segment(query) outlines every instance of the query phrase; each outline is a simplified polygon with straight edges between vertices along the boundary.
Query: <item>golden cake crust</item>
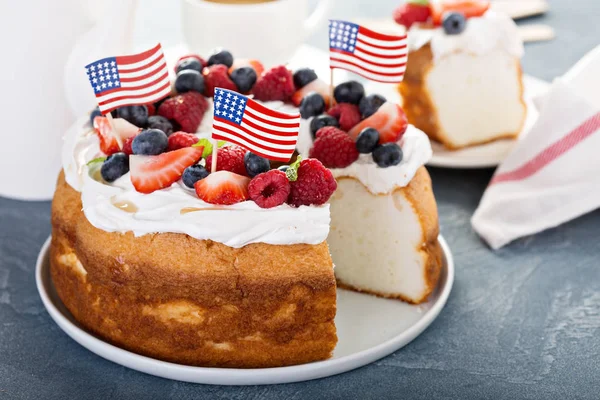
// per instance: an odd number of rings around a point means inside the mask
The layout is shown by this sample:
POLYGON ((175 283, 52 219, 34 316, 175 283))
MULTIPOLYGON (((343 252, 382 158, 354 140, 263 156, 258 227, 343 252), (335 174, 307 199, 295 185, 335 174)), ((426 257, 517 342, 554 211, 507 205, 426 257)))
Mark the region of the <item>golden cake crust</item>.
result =
MULTIPOLYGON (((464 146, 457 146, 448 138, 447 134, 439 123, 438 112, 432 101, 431 95, 425 84, 426 78, 433 65, 433 56, 429 42, 417 50, 411 51, 409 55, 407 66, 403 80, 397 87, 403 100, 403 109, 407 116, 409 123, 422 130, 433 140, 441 143, 450 150, 457 150, 461 148, 480 145, 502 139, 514 139, 518 136, 525 122, 524 117, 520 129, 514 132, 508 132, 496 135, 494 138, 470 143, 464 146)), ((520 63, 517 60, 519 75, 520 94, 519 98, 523 108, 527 107, 523 96, 524 90, 520 63)))
POLYGON ((311 245, 301 244, 282 246, 259 243, 236 249, 208 240, 197 240, 184 234, 164 233, 136 237, 130 232, 124 234, 106 232, 92 226, 83 213, 80 195, 66 183, 61 172, 52 206, 51 275, 60 298, 79 323, 89 330, 116 345, 141 354, 173 362, 201 366, 256 368, 292 365, 330 358, 337 341, 334 319, 336 311, 336 284, 327 244, 311 245))
MULTIPOLYGON (((435 288, 438 282, 441 270, 442 262, 442 249, 438 240, 439 228, 437 206, 432 189, 431 179, 425 167, 423 166, 416 171, 415 175, 406 187, 396 188, 392 194, 394 196, 398 195, 403 196, 409 201, 419 218, 421 224, 423 235, 422 241, 420 245, 416 250, 425 254, 426 260, 426 267, 424 272, 424 276, 427 288, 422 297, 418 299, 414 299, 408 298, 399 294, 394 295, 358 288, 352 285, 345 283, 338 278, 337 281, 338 287, 356 291, 375 295, 381 297, 399 299, 410 303, 417 304, 424 302, 435 288)), ((345 177, 341 179, 356 179, 349 177, 345 177)))

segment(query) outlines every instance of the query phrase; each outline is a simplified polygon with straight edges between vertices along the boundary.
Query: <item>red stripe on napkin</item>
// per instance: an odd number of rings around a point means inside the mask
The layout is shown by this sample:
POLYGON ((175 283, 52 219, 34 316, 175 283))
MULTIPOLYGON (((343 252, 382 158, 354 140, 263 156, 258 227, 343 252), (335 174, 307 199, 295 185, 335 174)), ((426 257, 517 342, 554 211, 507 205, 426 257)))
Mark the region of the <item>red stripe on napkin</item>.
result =
POLYGON ((549 146, 539 153, 532 159, 520 167, 512 171, 498 174, 491 180, 490 185, 505 182, 522 180, 528 178, 570 150, 582 141, 600 129, 600 112, 591 117, 569 133, 549 146))

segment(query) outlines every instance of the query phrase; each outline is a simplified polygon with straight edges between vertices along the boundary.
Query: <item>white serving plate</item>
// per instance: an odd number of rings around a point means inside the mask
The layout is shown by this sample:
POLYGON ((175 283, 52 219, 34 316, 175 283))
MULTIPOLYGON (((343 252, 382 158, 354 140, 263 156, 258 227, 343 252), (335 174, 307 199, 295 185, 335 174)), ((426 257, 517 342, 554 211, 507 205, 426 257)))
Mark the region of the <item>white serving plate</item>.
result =
MULTIPOLYGON (((500 164, 506 157, 517 142, 518 139, 504 139, 481 145, 474 146, 455 151, 449 150, 439 143, 432 141, 433 156, 427 164, 429 166, 452 168, 485 168, 494 167, 500 164)), ((523 75, 524 91, 524 96, 527 108, 527 115, 525 123, 519 137, 521 138, 525 136, 538 117, 538 113, 532 99, 547 91, 550 84, 542 80, 528 75, 523 75)), ((395 85, 385 85, 378 83, 371 82, 365 85, 365 89, 367 93, 379 93, 386 97, 387 99, 401 103, 402 101, 395 85)))
POLYGON ((336 324, 339 340, 332 359, 306 364, 287 367, 256 369, 208 368, 176 364, 147 357, 119 348, 84 330, 74 319, 59 299, 50 277, 49 258, 50 237, 40 250, 36 266, 36 283, 41 298, 49 314, 64 332, 81 345, 98 355, 113 362, 145 373, 165 378, 195 383, 229 385, 249 385, 289 383, 321 378, 345 372, 368 364, 392 353, 409 343, 424 331, 436 318, 446 303, 454 281, 454 265, 452 255, 446 241, 440 235, 439 239, 444 253, 442 270, 438 286, 426 303, 416 306, 396 300, 390 300, 359 293, 338 289, 336 324))

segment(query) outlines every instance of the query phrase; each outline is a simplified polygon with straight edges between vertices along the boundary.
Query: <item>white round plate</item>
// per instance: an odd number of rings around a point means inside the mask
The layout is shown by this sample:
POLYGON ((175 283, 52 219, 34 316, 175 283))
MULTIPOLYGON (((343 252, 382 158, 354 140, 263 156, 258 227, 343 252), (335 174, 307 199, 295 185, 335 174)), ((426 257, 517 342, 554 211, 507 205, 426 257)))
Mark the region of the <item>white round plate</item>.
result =
POLYGON ((43 303, 52 318, 64 332, 81 345, 100 356, 121 365, 156 376, 194 383, 228 385, 248 385, 288 383, 321 378, 345 372, 363 366, 390 354, 409 343, 425 330, 436 318, 446 303, 454 280, 454 266, 451 251, 441 235, 439 239, 444 253, 443 264, 439 284, 426 303, 416 306, 396 300, 390 300, 359 293, 338 289, 336 324, 339 340, 332 359, 295 366, 259 369, 210 368, 181 365, 158 360, 127 351, 108 343, 84 330, 74 319, 59 299, 50 277, 49 258, 50 237, 44 244, 37 259, 36 270, 36 284, 43 303))
MULTIPOLYGON (((453 151, 445 148, 442 144, 432 141, 433 156, 427 164, 429 166, 452 168, 483 168, 494 167, 498 165, 504 160, 518 140, 512 139, 506 139, 453 151)), ((527 75, 523 75, 524 93, 525 102, 527 107, 527 117, 524 125, 519 137, 523 137, 536 120, 538 114, 532 99, 546 92, 550 84, 537 78, 527 75)), ((401 103, 401 99, 395 85, 385 85, 377 83, 370 83, 365 86, 366 93, 380 93, 385 96, 388 100, 393 100, 401 103)))

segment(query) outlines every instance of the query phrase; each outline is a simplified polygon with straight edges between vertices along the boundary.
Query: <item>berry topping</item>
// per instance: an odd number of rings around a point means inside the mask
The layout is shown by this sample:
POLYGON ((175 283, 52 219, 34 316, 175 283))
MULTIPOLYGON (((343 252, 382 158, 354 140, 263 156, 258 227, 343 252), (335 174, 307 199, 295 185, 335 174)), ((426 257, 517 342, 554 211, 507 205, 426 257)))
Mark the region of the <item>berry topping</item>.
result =
POLYGON ((140 155, 157 155, 162 153, 168 148, 168 139, 166 135, 163 131, 156 129, 149 129, 141 132, 135 137, 132 143, 132 148, 133 154, 140 155))
POLYGON ((98 107, 96 107, 90 114, 90 125, 92 125, 93 127, 95 117, 100 116, 102 116, 102 114, 98 107))
POLYGON ((100 149, 104 154, 109 155, 113 154, 120 151, 118 143, 113 133, 110 125, 107 118, 102 116, 98 116, 94 118, 93 123, 94 130, 99 139, 100 145, 100 149))
POLYGON ((118 118, 122 118, 126 120, 136 126, 142 128, 146 127, 147 123, 148 115, 148 111, 145 105, 136 105, 132 106, 126 106, 118 108, 116 112, 118 118))
POLYGON ((190 147, 198 142, 198 137, 193 134, 179 131, 172 134, 168 137, 168 151, 176 150, 181 148, 190 147))
POLYGON ((122 152, 129 156, 133 154, 132 145, 133 139, 134 141, 135 136, 131 136, 133 137, 128 138, 123 144, 122 152))
POLYGON ((328 126, 339 127, 339 123, 337 119, 330 115, 326 114, 322 114, 312 119, 310 125, 310 130, 313 137, 315 137, 318 130, 324 127, 328 126))
POLYGON ((379 108, 383 104, 387 101, 386 98, 378 94, 372 94, 362 98, 359 104, 359 109, 363 119, 368 117, 374 114, 379 108))
POLYGON ((347 103, 338 103, 328 111, 328 114, 338 119, 340 128, 345 131, 349 131, 353 127, 361 121, 361 114, 358 107, 356 105, 347 103))
POLYGON ((302 118, 307 119, 313 116, 319 115, 324 111, 326 106, 323 98, 320 94, 315 92, 311 92, 303 98, 299 108, 300 113, 302 118))
POLYGON ((196 92, 189 92, 164 100, 158 110, 158 114, 172 121, 176 122, 180 129, 186 132, 195 132, 200 124, 208 105, 207 101, 204 96, 196 92))
POLYGON ((233 57, 231 53, 227 50, 217 49, 209 58, 207 64, 208 66, 217 65, 221 64, 226 66, 228 68, 233 65, 233 57))
POLYGON ((379 131, 380 136, 379 143, 381 144, 389 142, 397 142, 405 132, 408 126, 407 118, 404 112, 400 106, 391 102, 386 102, 378 109, 376 113, 362 121, 348 132, 352 138, 356 138, 361 131, 367 127, 371 127, 379 131))
POLYGON ((399 164, 402 160, 403 154, 401 148, 395 143, 386 143, 379 146, 373 151, 372 155, 373 159, 379 167, 384 168, 392 166, 399 164))
POLYGON ((293 75, 293 79, 296 89, 300 89, 302 88, 314 80, 318 79, 317 75, 313 69, 308 68, 304 68, 296 71, 293 75))
POLYGON ((195 70, 187 69, 188 70, 183 70, 178 73, 177 74, 174 85, 175 89, 178 93, 184 93, 190 91, 195 91, 203 94, 204 88, 204 79, 201 73, 195 70))
POLYGON ((229 171, 218 171, 209 175, 205 178, 196 182, 194 186, 197 194, 199 198, 208 203, 214 204, 229 205, 241 202, 248 199, 248 185, 251 180, 247 177, 236 174, 229 171))
POLYGON ((236 59, 233 64, 229 69, 230 76, 234 70, 240 68, 245 67, 249 67, 253 68, 256 73, 256 77, 260 77, 264 71, 264 67, 260 61, 253 59, 236 59))
POLYGON ((207 64, 200 56, 194 55, 186 55, 179 58, 176 64, 175 70, 176 74, 183 70, 194 70, 202 73, 202 68, 207 64))
POLYGON ((291 188, 287 203, 296 207, 303 205, 320 205, 325 203, 331 196, 337 187, 337 184, 332 174, 319 160, 313 159, 301 160, 297 173, 297 179, 290 183, 291 188))
POLYGON ((295 90, 293 80, 292 74, 284 65, 274 67, 263 73, 256 83, 253 89, 254 96, 256 100, 265 101, 277 100, 284 101, 288 100, 293 95, 295 90))
POLYGON ((207 177, 209 173, 205 168, 205 167, 197 164, 196 165, 192 165, 186 168, 182 176, 183 183, 189 188, 194 188, 194 184, 198 181, 207 177))
POLYGON ((325 101, 327 108, 331 103, 330 94, 330 90, 329 85, 320 79, 316 79, 306 85, 294 93, 291 99, 292 103, 296 106, 300 105, 304 97, 311 93, 315 92, 321 95, 325 101))
POLYGON ((145 105, 148 111, 148 117, 156 115, 156 110, 157 106, 155 104, 151 103, 145 105))
POLYGON ((465 18, 478 17, 483 15, 490 7, 490 2, 481 0, 445 0, 440 2, 432 2, 429 6, 431 13, 433 23, 437 26, 441 25, 445 14, 448 12, 457 12, 462 13, 465 18))
POLYGON ((343 168, 351 164, 358 159, 359 154, 357 150, 354 142, 346 132, 334 127, 324 127, 317 132, 315 140, 309 154, 310 158, 315 158, 322 162, 327 168, 343 168))
POLYGON ((127 155, 123 152, 119 152, 111 155, 106 159, 102 165, 100 170, 102 178, 107 182, 112 182, 114 181, 128 172, 129 172, 129 159, 127 155))
POLYGON ((203 151, 203 147, 189 147, 153 156, 148 156, 134 155, 130 156, 130 174, 133 185, 138 192, 144 193, 148 193, 171 186, 175 182, 180 179, 185 169, 191 165, 195 164, 200 160, 203 151))
POLYGON ((257 72, 251 67, 247 66, 245 67, 241 67, 234 70, 230 74, 231 79, 237 87, 237 90, 242 93, 248 93, 253 87, 257 80, 257 72))
POLYGON ((443 19, 442 23, 444 30, 447 35, 454 35, 459 34, 463 32, 466 26, 466 18, 462 13, 458 12, 447 12, 443 15, 443 19))
POLYGON ((289 197, 291 187, 285 172, 275 169, 258 175, 251 180, 248 186, 248 190, 249 198, 255 202, 260 208, 270 208, 278 206, 284 203, 289 197))
POLYGON ((173 127, 170 121, 166 118, 162 116, 158 115, 153 115, 148 118, 148 122, 147 127, 150 129, 158 129, 164 132, 168 136, 173 133, 173 127))
POLYGON ((334 90, 334 97, 337 103, 349 103, 353 104, 358 105, 360 101, 364 96, 365 93, 363 85, 356 81, 347 81, 336 86, 334 90))
POLYGON ((364 128, 358 135, 356 142, 356 147, 359 153, 366 154, 371 153, 378 146, 379 138, 379 133, 376 129, 372 128, 364 128))
POLYGON ((402 4, 395 9, 393 13, 393 18, 398 24, 403 25, 408 29, 415 23, 420 22, 426 22, 431 14, 430 7, 426 4, 419 4, 415 2, 407 2, 402 4))
POLYGON ((204 90, 204 94, 209 97, 214 97, 214 88, 219 87, 227 89, 236 91, 237 89, 236 84, 229 78, 227 66, 218 64, 219 65, 214 65, 204 69, 203 71, 205 88, 204 90))
POLYGON ((244 160, 246 172, 248 176, 253 177, 270 170, 270 163, 268 159, 262 157, 248 151, 244 156, 244 160))
MULTIPOLYGON (((246 168, 244 160, 246 151, 242 148, 238 146, 227 146, 218 150, 217 163, 217 171, 226 170, 242 176, 246 176, 246 168)), ((212 158, 212 154, 206 158, 206 165, 209 172, 211 172, 212 158)))

